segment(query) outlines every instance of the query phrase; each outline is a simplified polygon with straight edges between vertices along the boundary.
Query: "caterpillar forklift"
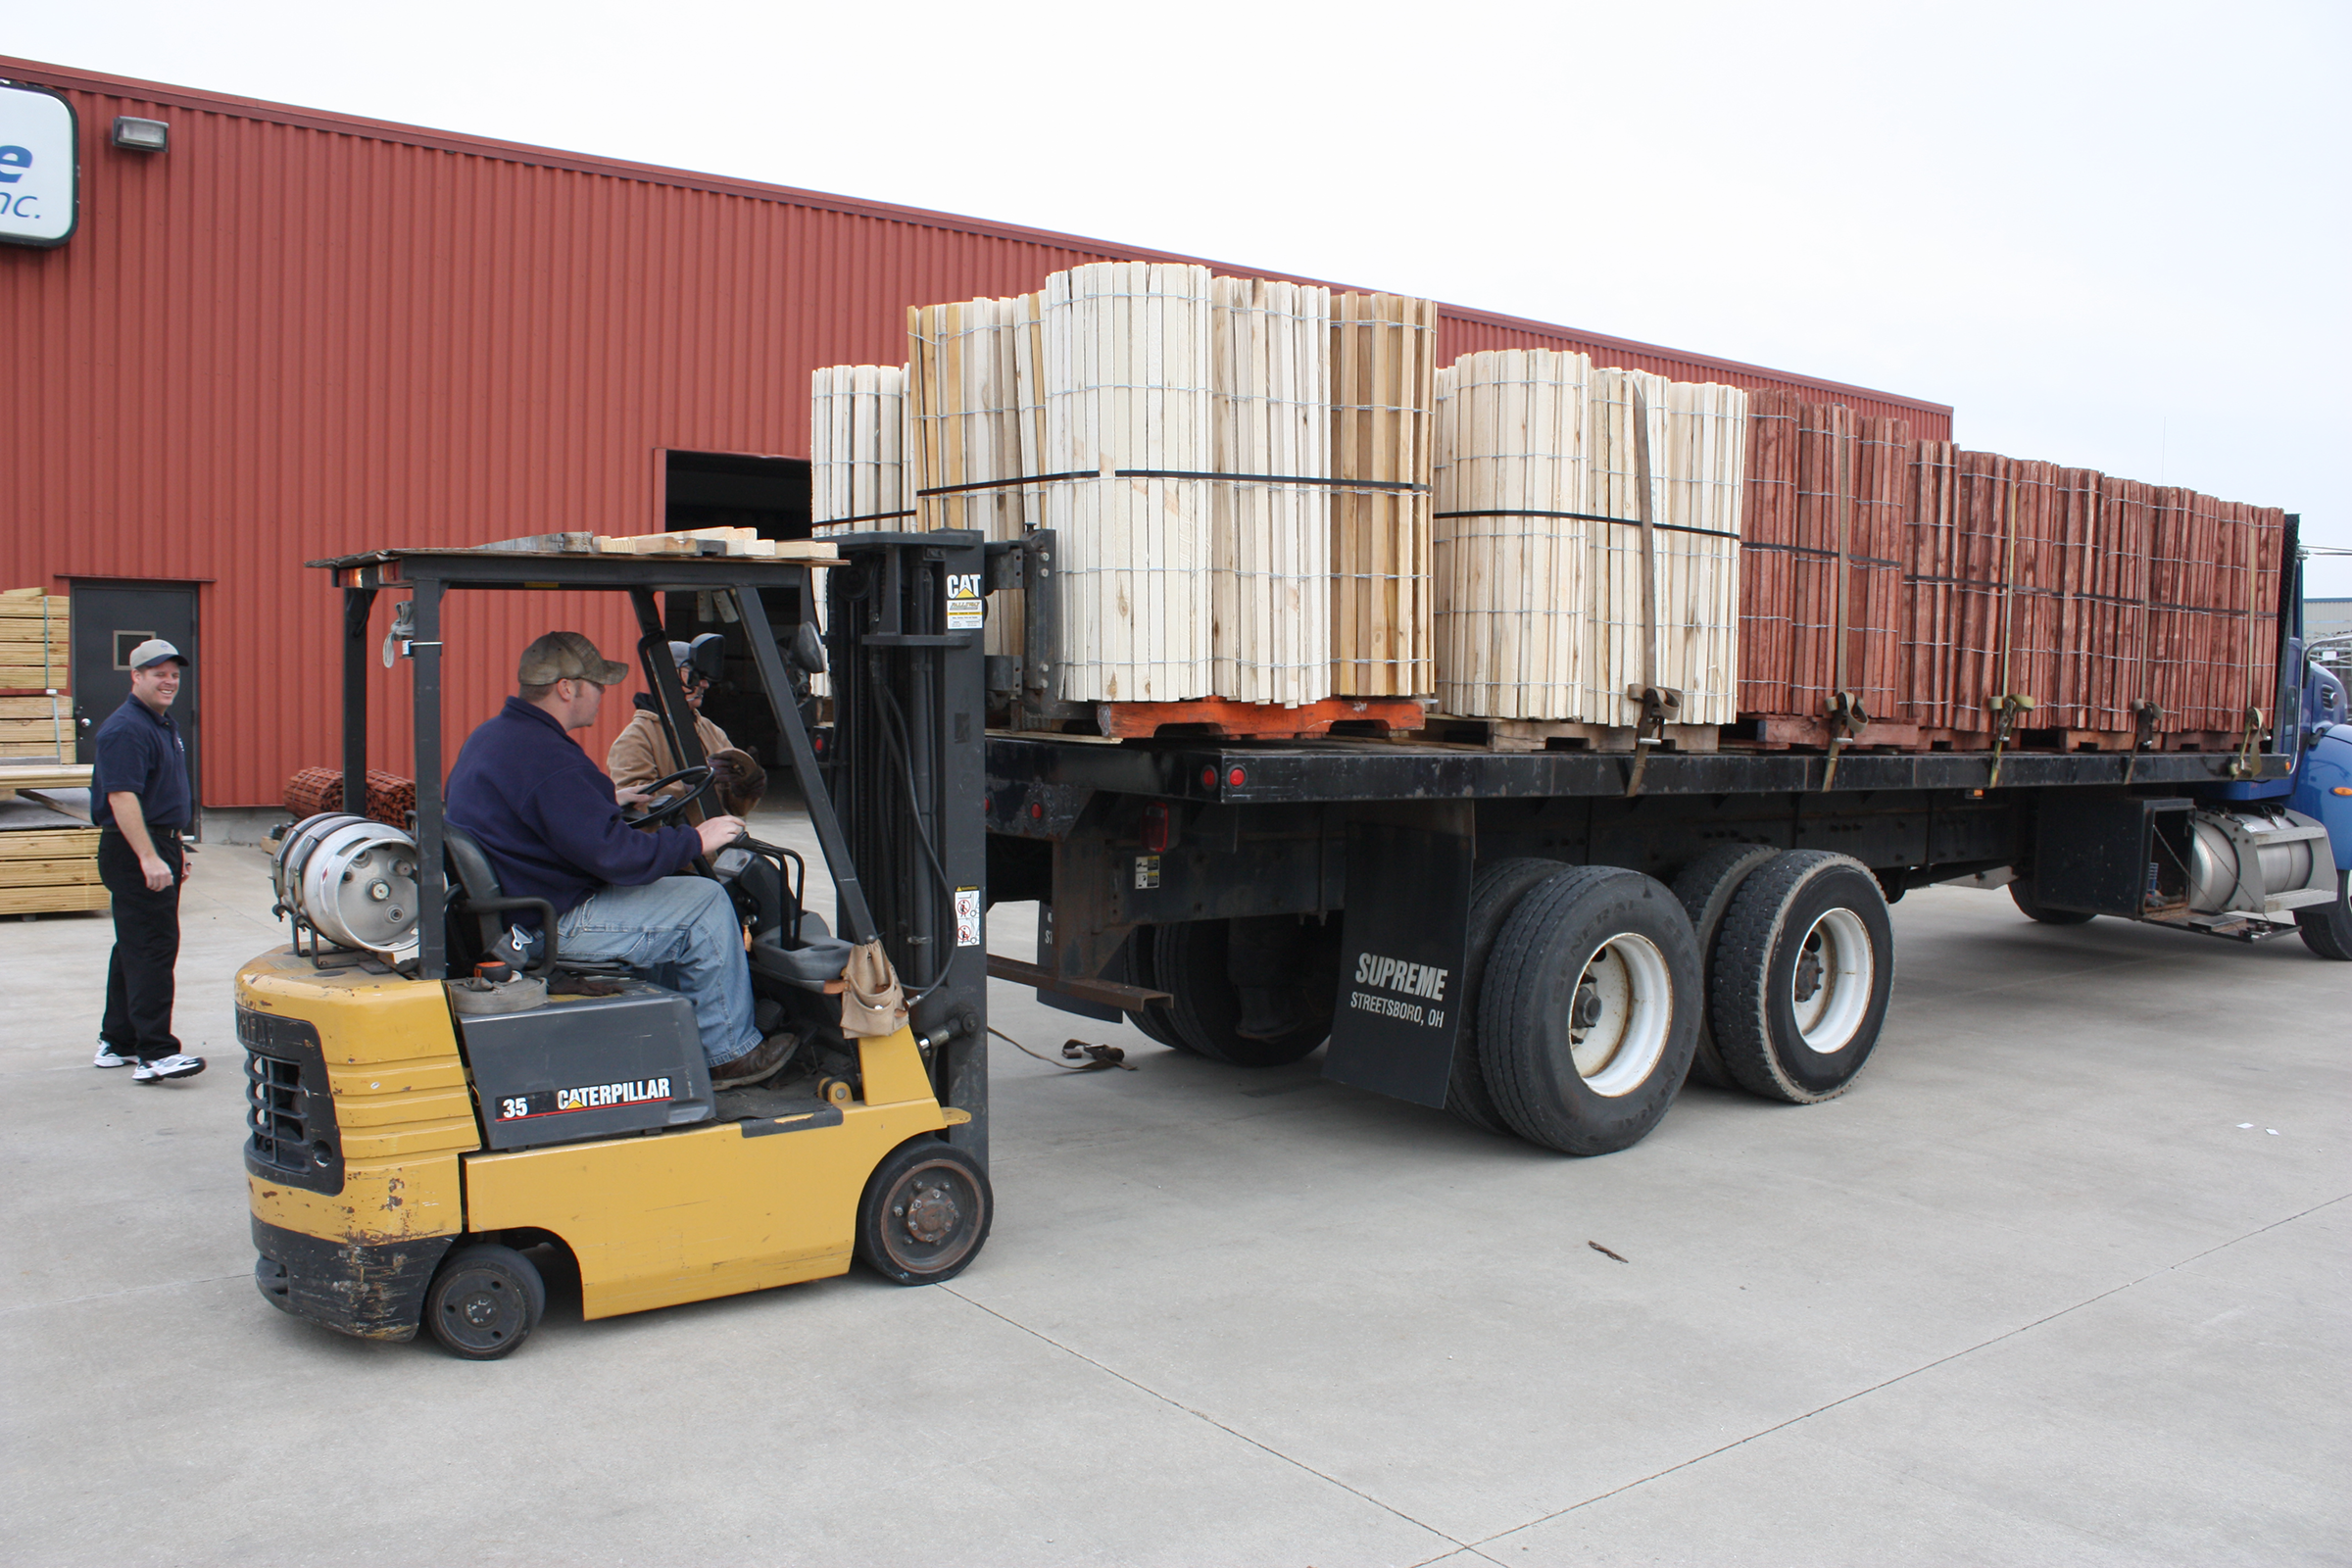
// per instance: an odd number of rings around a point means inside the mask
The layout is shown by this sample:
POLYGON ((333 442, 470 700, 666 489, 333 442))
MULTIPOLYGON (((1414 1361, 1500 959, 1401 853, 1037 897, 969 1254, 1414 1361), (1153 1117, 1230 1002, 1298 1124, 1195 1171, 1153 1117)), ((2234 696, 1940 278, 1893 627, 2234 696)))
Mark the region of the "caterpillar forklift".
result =
POLYGON ((244 965, 234 988, 249 1101, 245 1152, 260 1293, 288 1313, 363 1339, 411 1340, 420 1327, 461 1358, 503 1357, 526 1341, 546 1305, 541 1262, 567 1252, 590 1319, 846 1273, 855 1257, 902 1285, 949 1279, 976 1256, 990 1230, 983 904, 981 535, 867 534, 837 541, 842 564, 706 555, 621 556, 560 548, 389 549, 319 562, 343 595, 343 806, 283 832, 272 869, 292 942, 244 965), (834 887, 836 935, 805 902, 807 865, 793 849, 746 839, 695 866, 727 886, 740 916, 761 1032, 791 1029, 802 1042, 784 1079, 714 1094, 687 998, 641 975, 564 957, 549 906, 503 893, 489 859, 442 811, 442 672, 450 657, 511 664, 514 648, 445 646, 443 601, 453 591, 529 594, 575 590, 626 594, 642 634, 636 650, 687 789, 647 817, 665 820, 715 791, 669 651, 661 595, 710 596, 771 711, 834 887), (383 662, 408 668, 413 694, 416 809, 407 827, 367 819, 368 688, 379 599, 393 601, 383 662), (830 734, 804 721, 809 675, 829 665, 836 722, 830 734), (539 914, 540 950, 526 958, 505 940, 514 915, 539 914), (830 638, 819 640, 814 594, 828 578, 830 638))

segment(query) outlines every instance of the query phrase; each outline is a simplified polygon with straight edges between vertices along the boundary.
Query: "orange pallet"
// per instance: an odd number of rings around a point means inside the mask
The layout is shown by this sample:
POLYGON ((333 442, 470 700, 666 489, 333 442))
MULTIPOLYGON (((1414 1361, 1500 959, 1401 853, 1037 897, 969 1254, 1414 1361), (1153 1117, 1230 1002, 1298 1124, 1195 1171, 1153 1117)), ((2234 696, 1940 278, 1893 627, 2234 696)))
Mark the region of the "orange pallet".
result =
POLYGON ((1408 698, 1333 698, 1293 708, 1217 699, 1162 703, 1093 704, 1099 733, 1113 738, 1298 739, 1329 735, 1340 725, 1344 733, 1375 736, 1423 728, 1426 711, 1420 700, 1408 698))

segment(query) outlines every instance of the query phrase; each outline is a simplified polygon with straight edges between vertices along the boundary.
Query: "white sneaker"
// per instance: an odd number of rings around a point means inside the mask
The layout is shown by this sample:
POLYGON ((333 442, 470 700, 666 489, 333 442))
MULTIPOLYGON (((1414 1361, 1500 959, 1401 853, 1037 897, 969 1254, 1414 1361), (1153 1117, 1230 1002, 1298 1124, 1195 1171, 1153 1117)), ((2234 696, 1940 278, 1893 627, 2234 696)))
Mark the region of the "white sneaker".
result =
POLYGON ((203 1057, 182 1054, 176 1054, 151 1062, 140 1062, 134 1069, 133 1078, 136 1083, 152 1083, 187 1078, 202 1073, 207 1065, 203 1057))
POLYGON ((93 1067, 104 1069, 132 1065, 138 1060, 135 1056, 117 1054, 108 1043, 100 1039, 92 1062, 93 1067))

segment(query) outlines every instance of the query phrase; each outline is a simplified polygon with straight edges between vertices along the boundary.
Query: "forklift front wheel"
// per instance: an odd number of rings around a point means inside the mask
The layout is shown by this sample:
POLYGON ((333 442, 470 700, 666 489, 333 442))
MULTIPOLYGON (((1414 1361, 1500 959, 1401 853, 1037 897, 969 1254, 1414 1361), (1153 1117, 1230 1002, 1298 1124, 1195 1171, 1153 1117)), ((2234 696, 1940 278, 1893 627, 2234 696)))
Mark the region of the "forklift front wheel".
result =
POLYGON ((452 1353, 466 1359, 487 1360, 505 1356, 520 1346, 539 1322, 545 1309, 545 1287, 537 1267, 519 1252, 502 1245, 479 1244, 455 1250, 443 1263, 426 1294, 424 1320, 433 1337, 452 1353))
POLYGON ((966 1152, 926 1135, 900 1146, 882 1160, 868 1179, 859 1206, 856 1246, 857 1255, 879 1274, 903 1286, 943 1282, 960 1272, 981 1250, 993 1220, 993 1192, 985 1172, 966 1152))

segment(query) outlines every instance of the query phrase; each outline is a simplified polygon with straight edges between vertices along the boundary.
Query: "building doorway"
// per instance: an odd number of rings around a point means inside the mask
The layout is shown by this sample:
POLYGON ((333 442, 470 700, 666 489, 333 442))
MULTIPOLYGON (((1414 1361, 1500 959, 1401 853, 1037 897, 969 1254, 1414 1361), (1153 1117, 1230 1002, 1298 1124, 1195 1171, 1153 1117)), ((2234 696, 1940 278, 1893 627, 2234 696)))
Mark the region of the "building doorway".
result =
POLYGON ((71 669, 77 761, 92 762, 96 730, 130 695, 129 652, 148 638, 160 637, 175 646, 190 661, 172 715, 183 738, 197 811, 193 836, 202 840, 201 696, 203 663, 199 647, 196 585, 185 583, 74 581, 71 589, 71 669))
MULTIPOLYGON (((811 537, 811 466, 807 460, 671 450, 665 453, 664 526, 670 532, 716 526, 754 527, 763 539, 796 540, 811 537)), ((744 632, 708 594, 667 594, 663 624, 671 637, 687 641, 706 632, 719 632, 726 638, 727 673, 704 699, 704 711, 733 742, 771 769, 771 786, 783 790, 786 780, 773 772, 782 766, 776 724, 762 698, 744 632)))

